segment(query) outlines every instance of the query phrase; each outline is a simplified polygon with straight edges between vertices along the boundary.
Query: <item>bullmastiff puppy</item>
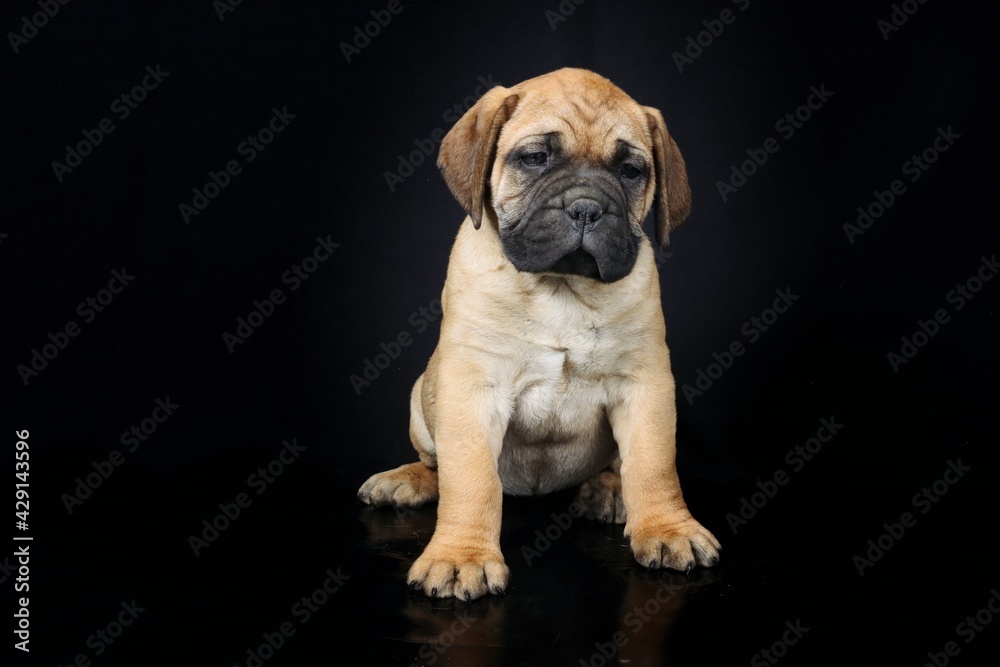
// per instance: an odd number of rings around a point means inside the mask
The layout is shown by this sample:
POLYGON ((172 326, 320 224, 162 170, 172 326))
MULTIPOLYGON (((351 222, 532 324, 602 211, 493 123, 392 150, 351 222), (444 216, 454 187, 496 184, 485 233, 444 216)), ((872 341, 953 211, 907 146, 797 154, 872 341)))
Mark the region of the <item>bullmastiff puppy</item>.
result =
POLYGON ((463 115, 442 141, 437 163, 448 186, 467 213, 452 250, 442 297, 443 317, 438 345, 411 393, 410 438, 420 460, 373 476, 360 487, 359 496, 367 504, 415 507, 438 499, 436 532, 407 574, 410 586, 434 597, 472 598, 504 592, 510 575, 499 546, 502 494, 535 495, 579 485, 578 500, 590 518, 621 524, 640 565, 687 571, 716 564, 720 542, 691 515, 683 498, 675 464, 675 396, 653 249, 641 226, 654 206, 656 242, 663 246, 690 211, 690 193, 683 159, 658 109, 640 105, 604 77, 583 69, 562 69, 509 87, 494 87, 463 115))

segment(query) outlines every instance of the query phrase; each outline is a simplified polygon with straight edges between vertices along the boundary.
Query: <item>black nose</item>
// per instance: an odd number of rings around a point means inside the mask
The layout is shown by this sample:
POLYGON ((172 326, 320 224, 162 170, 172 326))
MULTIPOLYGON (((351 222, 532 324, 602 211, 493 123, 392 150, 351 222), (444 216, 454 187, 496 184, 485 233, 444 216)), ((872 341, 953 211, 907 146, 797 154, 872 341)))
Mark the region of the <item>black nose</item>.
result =
POLYGON ((602 216, 603 211, 601 206, 597 201, 587 198, 579 198, 572 202, 566 209, 573 221, 573 225, 574 229, 589 228, 602 216))

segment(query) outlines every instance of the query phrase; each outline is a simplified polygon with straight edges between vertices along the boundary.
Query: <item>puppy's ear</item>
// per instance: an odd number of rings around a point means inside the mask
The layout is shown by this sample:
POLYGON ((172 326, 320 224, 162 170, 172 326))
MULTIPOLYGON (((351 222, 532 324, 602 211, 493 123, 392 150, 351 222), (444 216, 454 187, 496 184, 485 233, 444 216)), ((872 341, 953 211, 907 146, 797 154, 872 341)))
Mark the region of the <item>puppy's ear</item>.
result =
POLYGON ((495 87, 489 91, 465 113, 445 136, 441 144, 437 164, 451 192, 470 216, 476 229, 480 227, 490 175, 490 168, 496 157, 496 144, 501 128, 511 116, 519 100, 519 96, 502 87, 495 87))
POLYGON ((678 147, 668 132, 661 111, 651 107, 644 107, 652 138, 655 168, 655 187, 654 206, 656 222, 656 243, 666 249, 669 245, 669 233, 676 229, 687 217, 691 208, 691 193, 688 181, 685 164, 678 147))

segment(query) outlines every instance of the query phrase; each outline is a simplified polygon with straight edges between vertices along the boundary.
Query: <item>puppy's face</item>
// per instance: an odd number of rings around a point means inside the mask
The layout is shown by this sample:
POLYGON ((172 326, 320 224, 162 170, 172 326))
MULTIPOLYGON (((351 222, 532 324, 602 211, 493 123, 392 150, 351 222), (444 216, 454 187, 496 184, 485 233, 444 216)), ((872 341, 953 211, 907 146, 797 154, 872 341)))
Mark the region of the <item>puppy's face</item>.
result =
POLYGON ((635 262, 642 233, 641 223, 652 202, 652 154, 649 135, 640 106, 608 84, 603 91, 593 87, 573 88, 570 82, 557 78, 552 85, 530 91, 521 102, 517 112, 501 133, 491 180, 492 203, 505 253, 516 268, 522 271, 566 273, 612 282, 629 274, 635 262))
POLYGON ((525 82, 512 88, 492 88, 456 125, 442 142, 439 165, 453 192, 478 224, 483 210, 496 225, 506 256, 520 272, 574 274, 610 283, 622 278, 634 268, 642 233, 641 224, 655 199, 658 203, 657 237, 665 245, 667 235, 687 214, 690 196, 682 158, 668 134, 658 111, 638 104, 607 80, 587 70, 564 69, 525 82))

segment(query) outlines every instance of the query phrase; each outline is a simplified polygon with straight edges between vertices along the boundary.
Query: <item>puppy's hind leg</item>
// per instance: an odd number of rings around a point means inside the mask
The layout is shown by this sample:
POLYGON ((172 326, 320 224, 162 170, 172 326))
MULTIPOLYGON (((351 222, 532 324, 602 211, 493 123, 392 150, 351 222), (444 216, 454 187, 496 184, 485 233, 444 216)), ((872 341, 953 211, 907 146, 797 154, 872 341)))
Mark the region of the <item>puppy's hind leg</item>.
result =
POLYGON ((358 493, 359 499, 372 506, 392 505, 398 507, 406 507, 415 508, 438 498, 438 473, 421 462, 415 462, 402 465, 397 468, 373 475, 362 485, 358 493))
POLYGON ((622 485, 620 473, 620 458, 616 458, 611 467, 598 473, 581 485, 577 494, 576 503, 583 508, 584 515, 589 519, 597 520, 605 523, 622 524, 626 522, 626 515, 622 492, 622 485))
POLYGON ((373 475, 360 488, 358 494, 359 499, 372 506, 392 505, 398 507, 408 507, 413 508, 438 499, 438 477, 434 444, 429 432, 424 418, 421 399, 423 379, 423 374, 416 382, 411 395, 411 408, 410 431, 411 440, 420 457, 420 461, 403 465, 396 468, 373 475))

